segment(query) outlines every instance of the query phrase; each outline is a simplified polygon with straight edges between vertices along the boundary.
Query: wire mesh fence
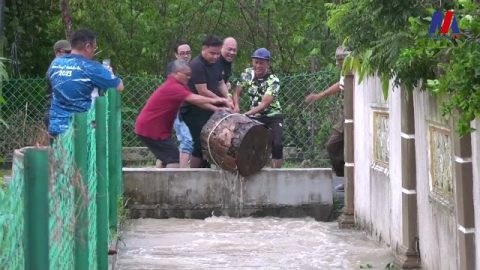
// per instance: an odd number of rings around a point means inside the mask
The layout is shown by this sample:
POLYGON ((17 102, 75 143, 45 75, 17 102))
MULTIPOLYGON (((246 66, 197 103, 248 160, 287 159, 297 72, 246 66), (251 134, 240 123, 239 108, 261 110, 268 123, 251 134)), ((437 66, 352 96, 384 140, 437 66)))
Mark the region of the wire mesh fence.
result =
MULTIPOLYGON (((45 248, 46 265, 35 265, 34 268, 43 269, 106 269, 108 264, 107 250, 108 240, 116 230, 118 222, 115 218, 109 225, 109 217, 113 212, 117 212, 117 202, 122 200, 117 196, 124 191, 117 190, 123 179, 104 178, 106 174, 112 175, 114 171, 121 171, 121 166, 111 167, 107 165, 110 157, 120 155, 120 147, 111 147, 107 141, 114 137, 119 137, 120 130, 107 129, 106 123, 112 114, 120 114, 119 110, 111 110, 108 114, 106 108, 109 102, 104 96, 95 100, 100 109, 96 111, 97 106, 93 106, 88 112, 75 115, 73 122, 65 132, 60 135, 48 146, 24 147, 15 151, 12 163, 12 176, 9 181, 0 184, 0 269, 26 269, 39 255, 34 252, 40 246, 45 248), (43 152, 46 160, 44 166, 35 166, 31 159, 24 158, 34 150, 43 152), (42 197, 36 196, 32 183, 42 183, 48 192, 48 196, 42 197), (32 213, 41 212, 37 205, 47 205, 45 215, 32 217, 32 213), (46 222, 44 229, 30 230, 39 226, 40 220, 46 222), (38 241, 38 235, 48 235, 48 241, 38 241), (98 181, 108 181, 108 185, 103 183, 103 189, 97 189, 98 181), (39 167, 45 171, 44 177, 40 176, 39 167), (97 141, 103 141, 103 146, 97 147, 97 141), (106 136, 97 136, 97 132, 100 132, 106 136), (109 205, 115 206, 108 211, 109 205), (33 203, 27 203, 27 198, 33 203), (114 230, 109 232, 109 226, 114 230)), ((112 91, 107 97, 112 99, 118 94, 112 91)))
MULTIPOLYGON (((286 161, 286 166, 302 166, 306 167, 329 166, 327 155, 324 145, 329 136, 332 125, 340 118, 343 111, 343 100, 341 95, 323 99, 311 105, 307 105, 304 101, 305 96, 309 93, 323 90, 338 79, 338 73, 333 70, 324 70, 316 73, 308 73, 284 75, 279 75, 281 87, 279 96, 284 115, 284 153, 286 161)), ((45 128, 43 122, 48 107, 48 103, 45 93, 45 82, 43 78, 33 78, 29 79, 13 79, 6 82, 3 87, 3 94, 7 103, 0 107, 0 116, 8 124, 8 128, 0 127, 0 156, 9 157, 13 150, 35 143, 38 139, 41 130, 45 128)), ((136 117, 148 98, 165 79, 160 76, 124 76, 123 80, 126 88, 122 95, 122 147, 136 147, 143 146, 134 133, 133 127, 136 117)), ((242 97, 242 108, 246 109, 248 96, 245 93, 242 97)))
MULTIPOLYGON (((83 185, 75 169, 73 157, 73 128, 71 127, 58 138, 55 144, 50 150, 50 166, 51 178, 48 195, 49 207, 49 216, 43 218, 48 219, 48 232, 49 240, 48 260, 50 265, 50 269, 74 269, 75 224, 78 220, 74 208, 79 207, 85 210, 95 204, 95 198, 83 185), (84 199, 75 203, 75 187, 84 191, 84 199)), ((25 238, 25 219, 24 212, 26 211, 24 202, 26 179, 26 166, 24 166, 24 154, 33 146, 14 151, 13 170, 12 178, 7 184, 5 191, 0 187, 0 192, 4 192, 5 203, 0 204, 0 235, 4 236, 0 238, 0 269, 24 269, 27 260, 25 248, 26 242, 30 240, 25 238)), ((90 249, 88 265, 95 269, 96 265, 95 256, 97 247, 90 244, 95 241, 96 234, 92 233, 92 229, 96 229, 96 219, 95 214, 82 229, 87 231, 90 249)), ((90 184, 95 184, 96 178, 89 176, 86 182, 90 184)), ((92 145, 86 150, 91 151, 92 145)))

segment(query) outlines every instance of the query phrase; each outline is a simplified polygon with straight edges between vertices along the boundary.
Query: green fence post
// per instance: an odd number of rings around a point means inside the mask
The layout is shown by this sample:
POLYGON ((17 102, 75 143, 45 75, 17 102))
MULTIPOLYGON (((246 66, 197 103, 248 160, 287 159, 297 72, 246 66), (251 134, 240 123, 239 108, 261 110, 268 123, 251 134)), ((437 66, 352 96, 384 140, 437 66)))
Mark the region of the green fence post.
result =
POLYGON ((49 174, 48 151, 44 149, 27 149, 24 156, 24 161, 25 193, 24 197, 25 203, 25 269, 45 270, 49 270, 49 203, 48 196, 49 174))
POLYGON ((88 185, 87 181, 88 171, 88 155, 86 147, 87 143, 87 112, 75 114, 73 123, 74 127, 74 146, 73 150, 75 163, 77 171, 75 185, 75 214, 76 218, 75 227, 75 269, 81 270, 88 269, 89 264, 88 233, 88 193, 87 189, 88 185))
POLYGON ((111 229, 115 232, 117 231, 118 218, 117 207, 118 200, 123 188, 122 177, 121 138, 121 124, 120 105, 121 107, 120 95, 116 90, 110 89, 108 92, 108 122, 108 146, 109 156, 108 160, 109 180, 109 224, 111 229))
POLYGON ((108 269, 108 188, 108 172, 107 149, 107 130, 106 107, 106 97, 102 97, 95 98, 96 140, 96 152, 97 156, 96 160, 97 176, 97 264, 99 270, 108 269))

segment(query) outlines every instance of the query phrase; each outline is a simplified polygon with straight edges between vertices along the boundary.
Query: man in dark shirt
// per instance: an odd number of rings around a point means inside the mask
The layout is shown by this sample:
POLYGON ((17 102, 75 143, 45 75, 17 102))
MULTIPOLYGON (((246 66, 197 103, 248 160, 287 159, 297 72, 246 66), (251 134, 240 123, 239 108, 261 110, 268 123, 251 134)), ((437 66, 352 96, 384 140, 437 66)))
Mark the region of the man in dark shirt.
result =
POLYGON ((232 37, 228 37, 224 39, 221 51, 221 55, 220 58, 219 63, 222 69, 222 78, 227 85, 227 89, 230 90, 230 86, 229 79, 231 75, 232 71, 232 64, 235 57, 237 53, 237 44, 236 40, 232 37))
MULTIPOLYGON (((193 92, 206 97, 217 98, 219 97, 228 98, 228 91, 224 82, 221 76, 221 70, 215 65, 219 59, 221 53, 222 41, 217 37, 209 35, 203 41, 201 54, 194 58, 190 63, 192 74, 191 78, 189 82, 189 87, 193 92)), ((212 114, 212 112, 200 108, 191 104, 188 104, 181 109, 183 119, 189 128, 191 133, 194 145, 191 162, 191 167, 196 168, 201 167, 203 162, 200 139, 200 134, 201 130, 212 114)), ((233 109, 233 104, 229 100, 228 106, 233 109)))

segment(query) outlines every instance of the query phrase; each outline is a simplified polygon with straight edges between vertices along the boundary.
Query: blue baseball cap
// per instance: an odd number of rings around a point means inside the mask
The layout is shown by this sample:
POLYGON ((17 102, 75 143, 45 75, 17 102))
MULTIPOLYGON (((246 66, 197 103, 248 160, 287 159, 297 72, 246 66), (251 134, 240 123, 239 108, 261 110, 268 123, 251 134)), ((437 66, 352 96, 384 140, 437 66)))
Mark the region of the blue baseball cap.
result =
POLYGON ((260 48, 256 50, 255 50, 251 57, 252 58, 262 59, 270 61, 269 60, 271 59, 271 55, 269 51, 265 48, 260 48))

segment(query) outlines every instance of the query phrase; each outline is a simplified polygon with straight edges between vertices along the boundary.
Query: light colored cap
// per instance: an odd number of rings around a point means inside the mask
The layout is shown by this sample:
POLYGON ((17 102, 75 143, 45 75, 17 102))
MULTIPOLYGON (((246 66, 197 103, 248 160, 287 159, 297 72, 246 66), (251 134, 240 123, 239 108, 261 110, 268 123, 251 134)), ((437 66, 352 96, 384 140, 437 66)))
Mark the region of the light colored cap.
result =
POLYGON ((65 40, 58 40, 54 45, 54 51, 63 50, 71 50, 71 46, 69 41, 65 40))

